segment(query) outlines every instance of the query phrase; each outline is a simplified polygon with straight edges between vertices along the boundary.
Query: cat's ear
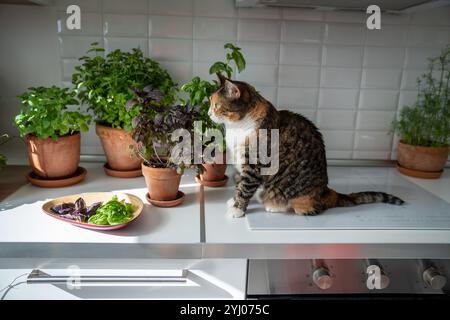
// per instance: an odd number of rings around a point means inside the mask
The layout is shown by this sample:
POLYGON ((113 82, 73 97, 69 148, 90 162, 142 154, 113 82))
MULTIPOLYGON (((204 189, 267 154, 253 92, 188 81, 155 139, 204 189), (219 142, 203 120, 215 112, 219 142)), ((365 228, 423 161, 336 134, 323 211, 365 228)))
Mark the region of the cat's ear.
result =
POLYGON ((227 78, 225 77, 220 73, 216 73, 217 76, 219 80, 220 87, 223 87, 227 78))
POLYGON ((227 79, 226 79, 223 88, 224 86, 224 91, 227 98, 231 100, 234 100, 239 99, 241 93, 239 87, 231 81, 227 79))

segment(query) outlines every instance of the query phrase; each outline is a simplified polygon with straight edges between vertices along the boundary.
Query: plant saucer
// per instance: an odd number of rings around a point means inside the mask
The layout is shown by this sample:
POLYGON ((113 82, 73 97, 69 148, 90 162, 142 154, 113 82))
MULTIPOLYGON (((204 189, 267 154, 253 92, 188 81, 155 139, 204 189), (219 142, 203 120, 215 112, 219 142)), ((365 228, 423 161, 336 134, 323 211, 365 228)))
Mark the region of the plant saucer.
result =
POLYGON ((173 207, 179 205, 184 201, 185 195, 182 191, 178 191, 177 198, 173 200, 152 200, 150 197, 149 193, 146 194, 146 198, 148 202, 155 206, 160 207, 173 207))
POLYGON ((402 166, 398 163, 397 162, 396 166, 399 172, 405 175, 417 178, 428 179, 435 179, 439 178, 442 174, 444 170, 438 171, 431 171, 433 172, 428 171, 424 171, 407 168, 402 166))
POLYGON ((212 181, 204 180, 200 177, 202 176, 197 175, 195 178, 195 181, 200 184, 207 187, 220 187, 225 186, 228 180, 229 179, 227 175, 224 176, 224 178, 225 179, 212 181))
POLYGON ((52 179, 40 177, 36 173, 32 171, 26 175, 29 182, 34 185, 41 187, 48 188, 56 188, 69 186, 74 185, 84 180, 87 173, 86 169, 82 167, 78 167, 75 173, 69 177, 52 179))
POLYGON ((117 170, 110 168, 110 166, 106 162, 103 167, 106 174, 109 176, 120 178, 131 178, 138 177, 142 176, 142 170, 140 166, 138 169, 128 170, 117 170))

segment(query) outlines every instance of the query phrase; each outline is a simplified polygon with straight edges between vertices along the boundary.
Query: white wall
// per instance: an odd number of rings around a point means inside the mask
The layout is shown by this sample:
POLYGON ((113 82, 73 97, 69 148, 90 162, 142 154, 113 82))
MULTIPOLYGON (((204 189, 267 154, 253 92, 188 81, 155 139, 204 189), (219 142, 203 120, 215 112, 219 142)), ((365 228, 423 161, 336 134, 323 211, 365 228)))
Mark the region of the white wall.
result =
MULTIPOLYGON (((19 132, 12 126, 13 118, 19 111, 19 103, 17 96, 25 91, 28 87, 57 85, 61 85, 61 73, 59 61, 58 47, 55 27, 56 23, 56 9, 52 7, 0 5, 0 133, 6 132, 17 136, 19 132)), ((26 153, 24 145, 17 138, 1 148, 0 152, 7 154, 10 163, 26 163, 26 153)))
MULTIPOLYGON (((194 74, 209 78, 208 69, 212 61, 224 58, 223 43, 236 41, 242 48, 248 62, 247 70, 237 77, 253 84, 267 98, 280 108, 294 110, 311 118, 319 127, 325 136, 328 157, 336 159, 395 159, 395 139, 388 134, 390 123, 400 107, 415 101, 415 78, 426 70, 426 58, 438 54, 441 48, 450 42, 450 8, 399 16, 382 15, 382 29, 371 31, 365 27, 365 13, 341 12, 321 12, 305 10, 266 8, 238 9, 234 6, 234 0, 135 0, 131 1, 109 0, 57 0, 58 18, 50 22, 50 15, 44 19, 55 28, 44 33, 39 32, 39 37, 53 37, 59 41, 59 59, 55 58, 53 45, 47 44, 34 61, 45 71, 33 72, 33 81, 38 82, 45 78, 51 83, 56 69, 61 68, 61 82, 70 86, 70 78, 78 59, 93 41, 98 41, 109 51, 118 48, 125 49, 140 46, 146 54, 161 62, 179 83, 187 82, 194 74), (82 31, 69 31, 64 29, 66 5, 78 3, 82 10, 82 31)), ((103 154, 93 130, 83 138, 83 152, 89 154, 103 154)), ((21 64, 23 59, 14 48, 14 64, 21 64)), ((15 44, 24 36, 12 27, 15 44)), ((7 58, 0 59, 2 68, 9 68, 7 58)), ((17 28, 27 29, 21 23, 17 28)), ((11 11, 7 16, 13 20, 11 11)))

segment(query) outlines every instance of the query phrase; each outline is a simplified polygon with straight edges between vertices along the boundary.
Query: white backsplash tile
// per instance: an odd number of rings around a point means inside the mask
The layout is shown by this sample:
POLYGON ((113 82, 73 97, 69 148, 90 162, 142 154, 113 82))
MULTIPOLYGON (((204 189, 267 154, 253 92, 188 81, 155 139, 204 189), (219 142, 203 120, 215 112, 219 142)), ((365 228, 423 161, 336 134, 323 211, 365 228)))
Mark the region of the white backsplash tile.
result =
POLYGON ((359 105, 359 109, 380 110, 396 110, 398 105, 399 91, 395 90, 385 90, 365 89, 361 89, 360 94, 359 105))
POLYGON ((276 107, 279 109, 302 108, 317 108, 318 89, 310 88, 282 87, 278 87, 278 104, 276 107))
POLYGON ((173 16, 150 16, 149 19, 149 32, 148 30, 149 37, 160 38, 177 38, 192 39, 193 35, 193 17, 173 16))
POLYGON ((355 111, 349 110, 340 110, 336 109, 330 110, 319 109, 317 113, 317 122, 319 129, 324 130, 344 130, 349 129, 349 130, 353 129, 355 118, 355 111))
POLYGON ((277 66, 273 65, 259 64, 248 64, 243 72, 237 75, 237 80, 245 81, 256 85, 275 86, 277 85, 277 66))
POLYGON ((355 109, 357 104, 358 96, 358 89, 329 89, 325 88, 320 90, 319 99, 319 108, 338 109, 355 109))
POLYGON ((315 66, 320 65, 321 57, 321 48, 319 45, 309 44, 287 43, 282 43, 280 51, 280 64, 303 65, 311 65, 315 66))
POLYGON ((198 17, 194 19, 194 39, 222 40, 231 41, 236 40, 236 32, 237 28, 235 20, 226 18, 210 18, 198 17))
POLYGON ((148 0, 134 0, 130 1, 116 0, 102 0, 102 8, 104 13, 130 14, 138 14, 147 13, 148 9, 148 0))
POLYGON ((280 21, 265 20, 245 19, 238 19, 238 41, 257 41, 264 42, 268 41, 273 42, 279 42, 281 23, 280 25, 280 21))
POLYGON ((192 40, 170 39, 150 39, 149 44, 149 55, 156 60, 163 61, 171 60, 180 61, 192 61, 192 40))
POLYGON ((194 16, 221 17, 233 17, 237 16, 237 9, 233 0, 194 0, 194 16))
POLYGON ((364 67, 374 67, 385 68, 389 67, 396 68, 402 68, 404 63, 404 58, 405 52, 404 48, 395 48, 373 47, 366 47, 364 51, 364 67))
POLYGON ((108 53, 114 50, 118 49, 127 51, 131 51, 132 48, 140 48, 146 57, 148 54, 148 38, 140 38, 118 37, 105 37, 104 40, 104 44, 105 52, 108 53))
MULTIPOLYGON (((245 42, 240 41, 237 44, 242 50, 245 54, 246 61, 249 63, 261 63, 272 64, 276 65, 279 61, 279 53, 280 49, 278 43, 266 42, 245 42)), ((223 50, 223 42, 222 45, 222 56, 224 55, 223 50)))
POLYGON ((357 159, 376 160, 390 160, 390 156, 391 152, 387 151, 355 151, 353 154, 353 159, 357 159))
POLYGON ((194 61, 212 62, 219 61, 223 61, 225 58, 224 43, 223 41, 201 40, 194 40, 193 46, 193 52, 194 56, 193 57, 194 61))
POLYGON ((369 131, 357 131, 355 137, 355 142, 354 149, 358 150, 369 151, 383 151, 390 150, 392 141, 392 136, 387 133, 389 132, 369 131))
POLYGON ((71 36, 59 36, 59 42, 60 54, 61 58, 72 58, 77 59, 80 57, 85 55, 90 48, 92 43, 97 42, 101 45, 102 43, 102 38, 100 37, 71 36))
POLYGON ((161 66, 166 69, 170 74, 174 81, 180 85, 190 81, 192 77, 192 65, 190 62, 170 61, 161 61, 161 66))
POLYGON ((77 29, 71 30, 67 29, 66 23, 67 15, 65 12, 58 12, 58 18, 57 23, 58 33, 65 35, 75 35, 94 36, 98 35, 102 33, 102 17, 100 13, 85 13, 80 16, 81 21, 81 29, 77 29))
POLYGON ((323 135, 325 144, 327 150, 352 150, 353 145, 354 135, 353 131, 331 130, 333 131, 321 130, 323 135))
POLYGON ((385 25, 384 22, 381 29, 370 30, 366 32, 366 44, 373 46, 402 46, 406 44, 407 26, 399 25, 385 25))
POLYGON ((243 18, 247 18, 268 19, 280 19, 281 17, 281 10, 283 9, 271 7, 264 7, 244 8, 242 7, 238 9, 238 17, 243 18))
POLYGON ((114 36, 147 37, 148 33, 148 15, 140 15, 110 14, 104 14, 103 17, 103 29, 104 35, 109 37, 114 36))
POLYGON ((402 78, 401 89, 412 89, 412 90, 416 89, 418 84, 417 82, 418 78, 422 76, 427 71, 424 69, 405 69, 403 72, 402 78))
POLYGON ((400 109, 404 106, 408 105, 409 106, 413 105, 417 100, 417 91, 415 90, 404 90, 400 91, 398 107, 398 109, 400 109))
POLYGON ((83 13, 100 12, 101 12, 101 1, 103 0, 56 0, 55 3, 57 10, 65 13, 68 6, 71 5, 78 5, 83 13))
POLYGON ((406 50, 405 67, 407 68, 426 69, 429 63, 428 58, 436 56, 440 54, 441 48, 407 48, 406 50))
POLYGON ((284 21, 282 28, 281 41, 286 42, 298 42, 319 43, 322 41, 323 31, 323 24, 318 22, 302 21, 284 21))
POLYGON ((317 87, 319 84, 320 72, 320 68, 316 67, 303 66, 283 65, 279 65, 279 85, 284 86, 314 87, 317 87))
POLYGON ((290 20, 311 21, 322 21, 324 18, 324 13, 323 11, 307 9, 293 8, 283 8, 282 11, 282 18, 285 20, 290 20))
POLYGON ((450 29, 449 27, 439 27, 417 26, 410 26, 409 33, 408 41, 408 45, 413 47, 416 46, 441 47, 446 45, 449 43, 450 29))
POLYGON ((401 76, 401 69, 369 69, 367 68, 363 70, 361 86, 365 88, 370 88, 391 89, 395 89, 399 88, 400 84, 401 76))
POLYGON ((334 23, 325 23, 325 37, 324 39, 325 43, 334 44, 360 45, 364 44, 366 27, 365 24, 356 24, 334 23))
MULTIPOLYGON (((412 105, 417 99, 416 80, 427 68, 427 58, 436 56, 444 45, 450 42, 450 8, 440 8, 413 14, 394 15, 382 13, 382 30, 368 30, 365 25, 366 14, 362 12, 329 12, 316 10, 285 8, 237 8, 234 0, 72 0, 57 0, 55 29, 59 40, 61 83, 70 86, 70 78, 79 57, 85 54, 92 42, 97 42, 109 52, 115 49, 129 50, 134 47, 141 47, 145 55, 159 61, 179 84, 189 81, 194 74, 211 81, 217 77, 208 73, 212 62, 225 59, 224 43, 232 42, 240 46, 247 61, 247 69, 237 76, 233 62, 233 77, 249 82, 278 109, 287 109, 304 115, 321 128, 326 141, 328 158, 345 159, 389 159, 396 156, 393 136, 388 134, 391 121, 403 105, 412 105), (82 11, 82 29, 73 31, 65 29, 66 7, 70 4, 79 4, 82 11)), ((95 133, 82 141, 82 152, 103 153, 95 133)))
POLYGON ((193 0, 149 0, 149 13, 152 14, 170 15, 193 16, 193 0))
POLYGON ((391 123, 395 116, 395 111, 359 111, 357 115, 356 129, 363 130, 372 130, 389 131, 391 127, 391 123))
POLYGON ((361 73, 361 68, 343 68, 327 67, 322 69, 321 80, 321 84, 323 87, 340 88, 355 88, 359 87, 360 83, 361 73))
POLYGON ((324 45, 322 53, 322 59, 323 65, 327 66, 336 67, 361 67, 363 58, 364 48, 361 46, 346 46, 328 45, 324 45))

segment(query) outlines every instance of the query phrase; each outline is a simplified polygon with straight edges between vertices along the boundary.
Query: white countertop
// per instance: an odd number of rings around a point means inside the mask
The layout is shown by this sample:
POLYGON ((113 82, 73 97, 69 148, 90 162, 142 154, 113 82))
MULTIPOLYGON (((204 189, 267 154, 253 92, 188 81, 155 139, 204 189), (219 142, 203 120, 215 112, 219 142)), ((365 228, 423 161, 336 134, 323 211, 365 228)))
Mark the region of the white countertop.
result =
MULTIPOLYGON (((205 219, 206 241, 209 244, 325 244, 410 244, 414 243, 427 244, 450 244, 450 230, 250 230, 245 218, 233 218, 226 215, 226 200, 232 197, 234 192, 233 182, 229 182, 226 188, 218 189, 205 188, 205 219)), ((407 179, 424 188, 450 203, 450 174, 448 169, 440 180, 407 179)), ((352 169, 345 167, 329 167, 329 177, 352 169)), ((395 168, 378 167, 369 169, 375 174, 384 173, 395 168)))
POLYGON ((150 244, 154 243, 163 244, 172 244, 176 243, 193 244, 200 242, 200 227, 199 216, 200 208, 199 185, 195 183, 192 172, 186 172, 182 179, 180 188, 186 195, 184 203, 179 206, 171 208, 158 208, 147 203, 145 196, 147 191, 143 177, 127 179, 120 179, 107 176, 99 164, 84 164, 88 171, 86 179, 80 184, 64 188, 51 189, 41 188, 28 184, 0 203, 0 243, 14 242, 19 243, 91 243, 150 244), (115 191, 131 193, 140 197, 144 203, 144 210, 139 218, 126 228, 115 231, 101 232, 83 229, 58 220, 44 214, 41 209, 42 204, 49 200, 60 196, 95 191, 115 191))

